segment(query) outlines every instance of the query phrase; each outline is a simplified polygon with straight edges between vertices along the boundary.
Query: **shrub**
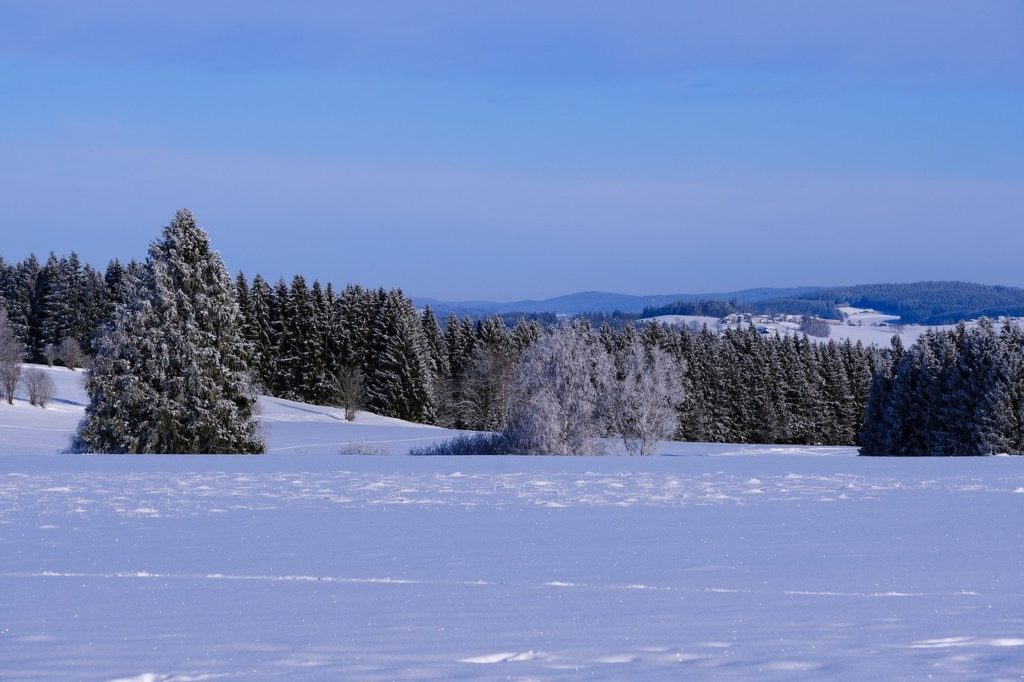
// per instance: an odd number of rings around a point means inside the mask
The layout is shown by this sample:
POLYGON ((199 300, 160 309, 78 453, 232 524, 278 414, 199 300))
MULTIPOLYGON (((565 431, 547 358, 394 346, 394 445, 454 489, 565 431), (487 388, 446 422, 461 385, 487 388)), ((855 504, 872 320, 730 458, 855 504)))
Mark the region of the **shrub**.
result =
POLYGON ((389 455, 390 453, 386 448, 382 446, 361 441, 353 441, 342 445, 338 450, 338 454, 345 455, 361 455, 376 456, 389 455))
POLYGON ((42 370, 37 368, 33 368, 25 371, 22 381, 28 394, 30 404, 45 407, 48 402, 52 399, 55 391, 54 383, 48 374, 42 370))
POLYGON ((459 435, 451 439, 412 449, 409 454, 415 456, 448 456, 507 455, 515 452, 509 437, 501 433, 476 433, 459 435))

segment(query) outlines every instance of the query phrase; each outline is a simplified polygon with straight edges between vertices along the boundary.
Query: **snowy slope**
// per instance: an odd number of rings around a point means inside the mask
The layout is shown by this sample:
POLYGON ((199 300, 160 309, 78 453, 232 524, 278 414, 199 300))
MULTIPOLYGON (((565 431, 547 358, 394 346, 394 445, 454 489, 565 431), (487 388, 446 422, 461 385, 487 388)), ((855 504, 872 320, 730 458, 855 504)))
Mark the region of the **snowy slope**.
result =
MULTIPOLYGON (((305 404, 261 395, 259 402, 261 423, 267 438, 268 452, 303 454, 315 453, 334 454, 343 449, 355 449, 371 453, 405 453, 409 448, 454 435, 451 431, 361 412, 353 423, 345 422, 343 410, 305 404)), ((55 399, 44 409, 29 405, 23 391, 17 392, 15 405, 0 404, 0 454, 53 454, 64 450, 83 415, 87 399, 83 382, 85 374, 81 371, 72 372, 63 368, 38 366, 53 379, 56 388, 55 399)))
POLYGON ((927 678, 1014 679, 1024 674, 1024 534, 1019 519, 1024 497, 1024 457, 860 459, 852 449, 664 443, 662 457, 493 457, 433 458, 335 455, 346 442, 376 443, 392 453, 451 432, 365 414, 349 425, 337 410, 266 398, 261 400, 272 451, 264 457, 53 455, 82 412, 79 375, 54 369, 64 402, 47 409, 0 406, 0 493, 0 678, 57 680, 360 679, 923 679, 927 678))

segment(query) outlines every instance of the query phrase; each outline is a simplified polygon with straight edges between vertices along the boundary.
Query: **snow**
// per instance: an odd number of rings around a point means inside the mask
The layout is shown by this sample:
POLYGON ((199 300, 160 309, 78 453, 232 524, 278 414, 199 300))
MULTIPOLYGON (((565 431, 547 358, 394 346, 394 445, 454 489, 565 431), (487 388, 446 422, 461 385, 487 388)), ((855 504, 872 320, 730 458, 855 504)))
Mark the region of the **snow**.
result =
POLYGON ((847 320, 856 324, 869 325, 875 325, 883 323, 898 322, 901 316, 883 313, 872 309, 845 306, 837 308, 847 320))
MULTIPOLYGON (((337 454, 344 446, 369 446, 386 453, 407 452, 410 448, 452 436, 454 432, 359 411, 354 422, 345 422, 343 409, 311 405, 261 395, 259 402, 262 423, 270 453, 276 452, 337 454)), ((29 405, 23 391, 17 391, 15 406, 0 404, 0 452, 27 454, 53 454, 64 450, 83 415, 88 400, 84 386, 85 373, 80 370, 73 372, 61 367, 26 365, 39 368, 48 373, 54 382, 56 398, 43 409, 29 405)))
MULTIPOLYGON (((929 329, 942 330, 953 330, 957 325, 897 325, 900 317, 869 309, 846 307, 839 307, 840 311, 846 316, 846 322, 830 321, 830 338, 808 337, 816 341, 826 342, 831 339, 839 343, 848 340, 852 343, 860 342, 888 349, 894 336, 900 336, 905 347, 912 345, 929 329)), ((729 323, 722 319, 711 317, 674 315, 664 315, 647 319, 669 325, 680 326, 706 326, 712 330, 722 330, 728 328, 747 328, 751 322, 729 323)), ((769 334, 799 334, 799 321, 775 319, 765 316, 754 316, 755 327, 766 329, 769 334)), ((967 321, 967 327, 975 326, 978 321, 967 321)), ((1015 324, 1021 324, 1020 320, 1014 319, 1015 324)))
POLYGON ((303 679, 793 679, 1017 678, 1024 673, 1024 532, 1019 522, 1024 458, 859 458, 852 449, 664 443, 659 457, 373 457, 336 454, 342 443, 384 441, 392 453, 451 432, 363 414, 351 425, 334 409, 262 399, 272 452, 262 457, 51 455, 65 442, 42 428, 74 428, 78 374, 53 369, 62 401, 47 409, 0 405, 0 428, 0 444, 0 675, 14 679, 185 680, 298 678, 303 679))

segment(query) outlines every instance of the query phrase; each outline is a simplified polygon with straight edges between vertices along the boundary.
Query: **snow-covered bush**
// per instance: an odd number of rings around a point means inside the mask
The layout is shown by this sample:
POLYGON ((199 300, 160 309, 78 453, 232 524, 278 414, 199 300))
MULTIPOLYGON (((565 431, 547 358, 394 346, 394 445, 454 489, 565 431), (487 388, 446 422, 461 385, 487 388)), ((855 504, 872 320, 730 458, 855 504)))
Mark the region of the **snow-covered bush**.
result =
POLYGON ((345 455, 374 456, 381 456, 390 454, 389 450, 383 446, 376 444, 359 441, 353 441, 342 445, 338 450, 338 454, 345 455))

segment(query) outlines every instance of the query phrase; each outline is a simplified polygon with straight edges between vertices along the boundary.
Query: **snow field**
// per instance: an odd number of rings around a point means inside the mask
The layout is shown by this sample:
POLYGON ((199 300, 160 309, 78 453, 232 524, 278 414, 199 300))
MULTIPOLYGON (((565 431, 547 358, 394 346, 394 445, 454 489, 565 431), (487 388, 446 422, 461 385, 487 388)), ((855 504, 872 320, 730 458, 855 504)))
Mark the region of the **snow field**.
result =
POLYGON ((337 455, 351 443, 373 444, 393 453, 452 432, 364 414, 352 425, 337 410, 263 398, 271 452, 263 456, 56 456, 81 413, 78 374, 52 369, 61 400, 46 409, 0 405, 0 590, 0 679, 195 680, 226 679, 805 679, 1011 679, 1024 675, 1024 531, 1018 521, 1024 501, 1024 459, 1013 457, 938 459, 858 458, 853 449, 663 443, 661 457, 504 457, 430 458, 337 455))

